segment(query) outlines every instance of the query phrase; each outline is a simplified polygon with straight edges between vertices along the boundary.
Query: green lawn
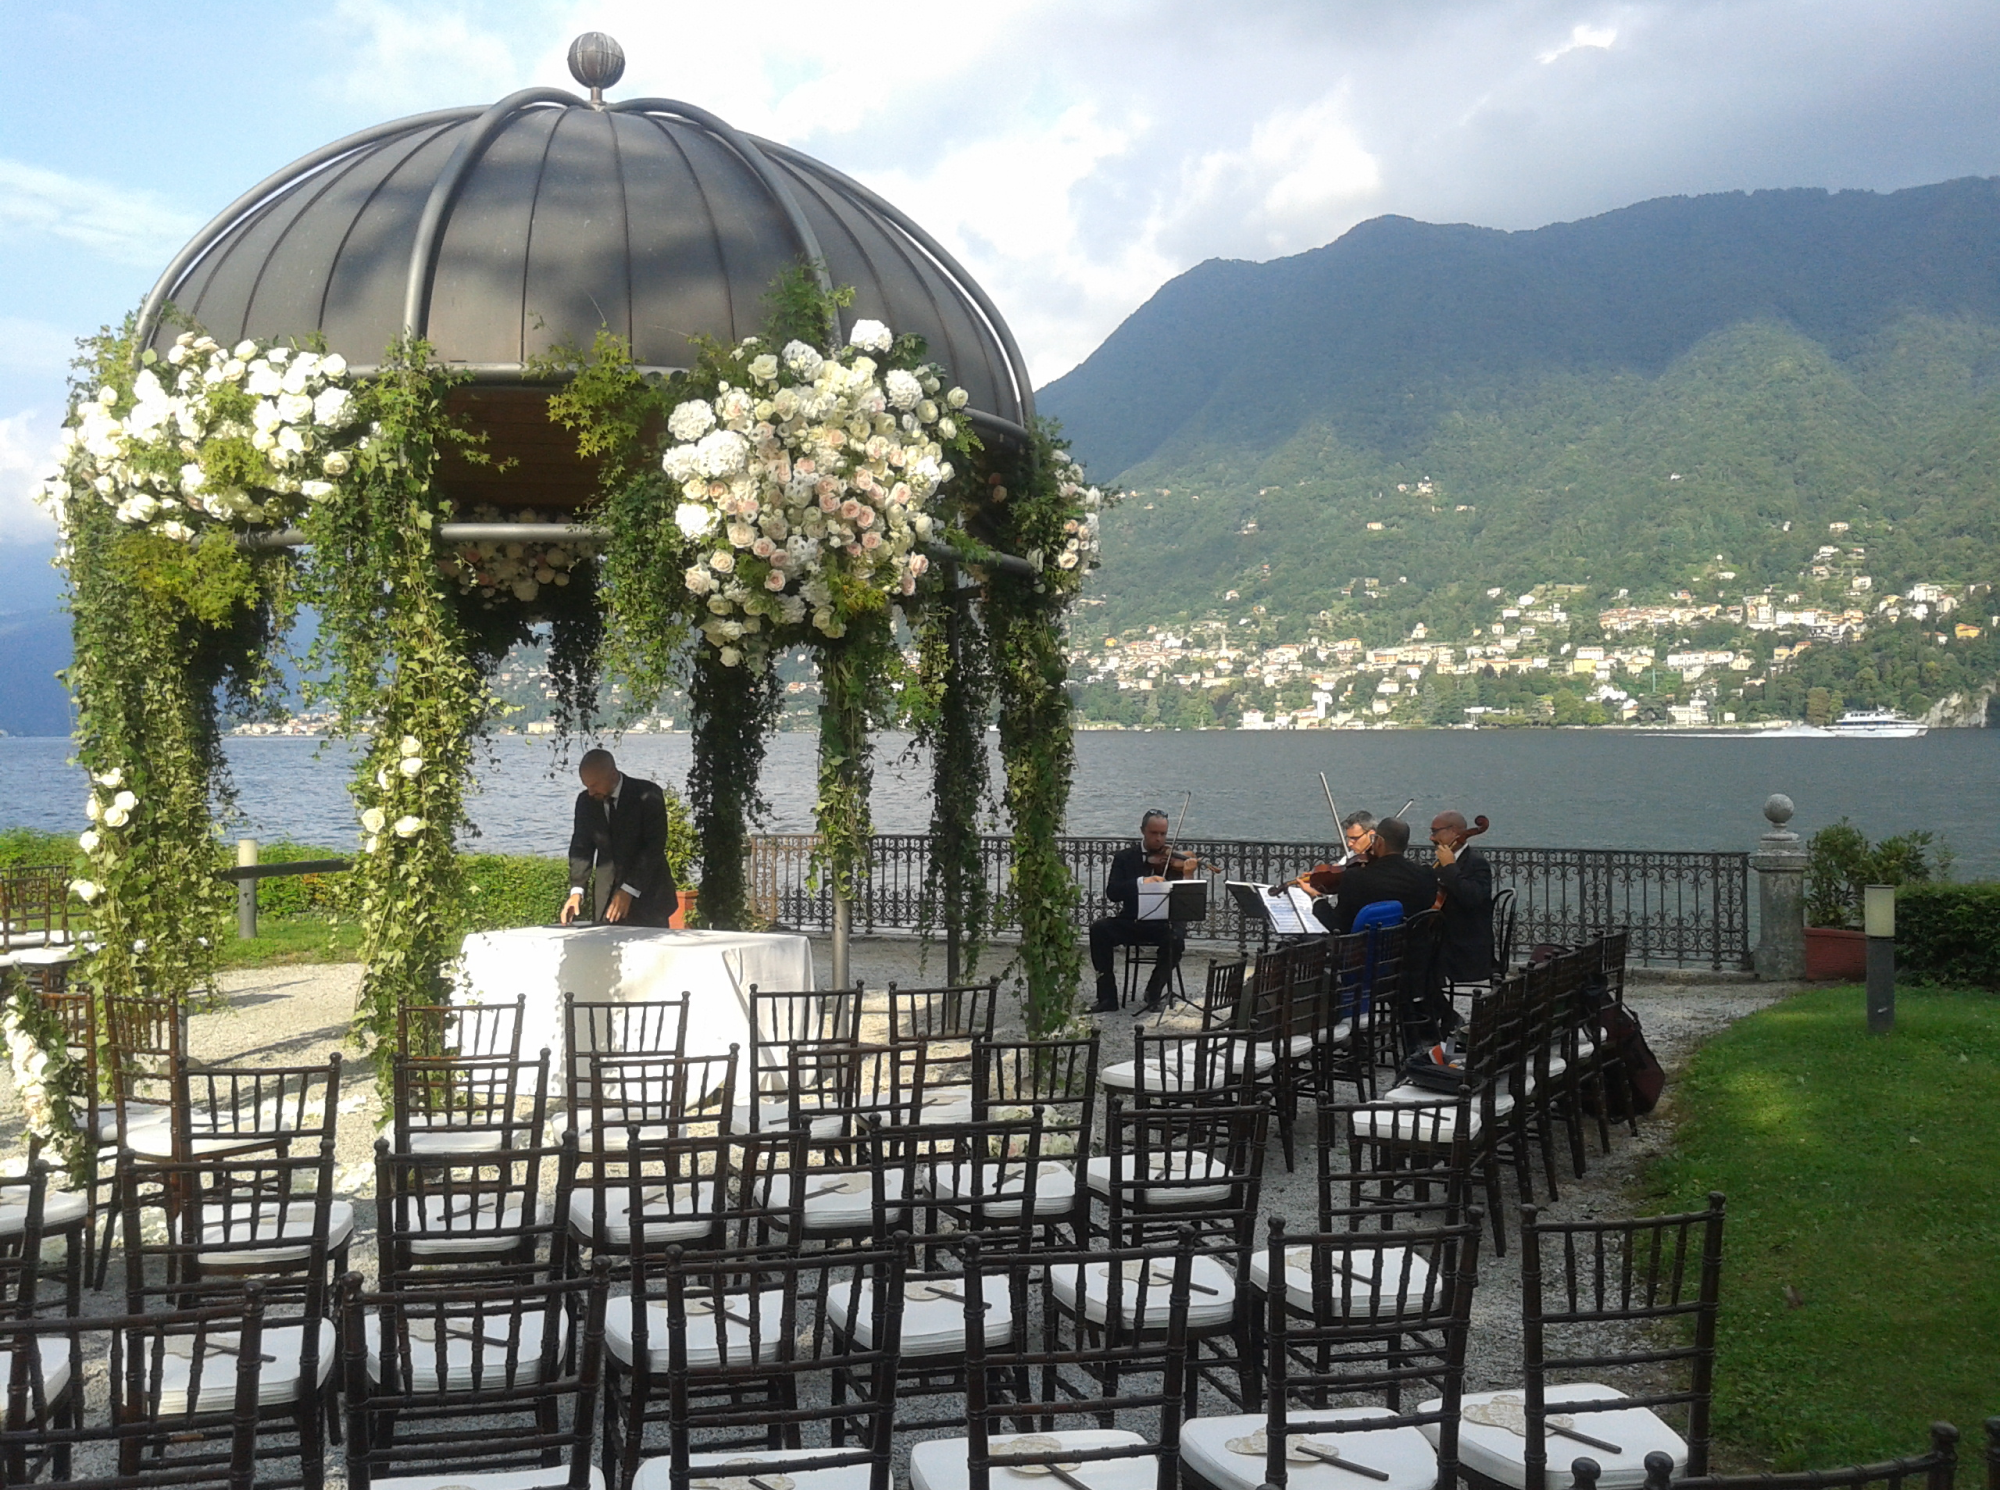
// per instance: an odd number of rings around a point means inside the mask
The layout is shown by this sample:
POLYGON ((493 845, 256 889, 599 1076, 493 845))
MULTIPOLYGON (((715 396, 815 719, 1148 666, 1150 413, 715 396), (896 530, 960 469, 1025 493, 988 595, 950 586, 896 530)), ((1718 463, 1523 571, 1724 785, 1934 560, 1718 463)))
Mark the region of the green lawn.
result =
POLYGON ((2000 1411, 2000 996, 1927 989, 1899 991, 1895 1033, 1869 1037, 1859 988, 1808 991, 1738 1022, 1700 1051, 1679 1086, 1677 1148, 1652 1176, 1666 1205, 1694 1208, 1710 1189, 1728 1199, 1715 1429, 1728 1455, 1787 1469, 1827 1466, 1921 1451, 1930 1421, 1957 1423, 1970 1450, 1983 1419, 2000 1411))
POLYGON ((336 923, 319 915, 260 917, 256 939, 238 940, 232 920, 218 943, 221 966, 226 969, 353 961, 360 959, 361 927, 353 916, 336 923))

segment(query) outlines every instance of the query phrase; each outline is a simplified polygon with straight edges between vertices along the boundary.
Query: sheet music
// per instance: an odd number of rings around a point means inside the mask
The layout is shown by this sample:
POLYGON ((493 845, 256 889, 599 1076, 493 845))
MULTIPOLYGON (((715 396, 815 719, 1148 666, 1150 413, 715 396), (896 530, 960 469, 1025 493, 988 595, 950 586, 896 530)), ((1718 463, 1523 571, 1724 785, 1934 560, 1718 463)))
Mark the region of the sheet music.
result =
POLYGON ((1168 921, 1169 895, 1172 887, 1169 881, 1140 881, 1137 886, 1137 911, 1136 920, 1143 921, 1168 921))
POLYGON ((1317 934, 1325 929, 1313 912, 1313 908, 1318 898, 1296 884, 1286 886, 1286 897, 1301 922, 1301 934, 1317 934))

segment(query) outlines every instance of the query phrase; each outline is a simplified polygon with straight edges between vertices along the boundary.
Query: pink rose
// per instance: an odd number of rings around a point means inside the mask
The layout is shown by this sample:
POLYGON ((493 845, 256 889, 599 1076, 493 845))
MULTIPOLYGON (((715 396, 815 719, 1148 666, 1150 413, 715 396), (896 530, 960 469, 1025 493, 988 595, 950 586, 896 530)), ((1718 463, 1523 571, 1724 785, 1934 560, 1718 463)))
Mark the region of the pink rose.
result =
POLYGON ((881 546, 882 541, 880 533, 869 531, 861 534, 860 543, 863 549, 871 551, 881 546))
POLYGON ((843 520, 849 522, 857 522, 859 513, 863 510, 860 503, 851 498, 841 502, 839 508, 840 515, 843 520))
POLYGON ((876 520, 877 514, 873 508, 865 504, 857 504, 858 510, 854 519, 858 526, 864 529, 870 528, 876 520))
POLYGON ((818 499, 818 505, 823 512, 834 513, 838 511, 842 504, 839 498, 833 493, 822 493, 818 499))
POLYGON ((758 558, 768 560, 772 558, 776 548, 775 544, 767 537, 760 537, 752 545, 752 552, 758 558))
POLYGON ((786 577, 782 570, 774 568, 765 576, 764 585, 767 590, 776 591, 782 590, 786 583, 786 577))

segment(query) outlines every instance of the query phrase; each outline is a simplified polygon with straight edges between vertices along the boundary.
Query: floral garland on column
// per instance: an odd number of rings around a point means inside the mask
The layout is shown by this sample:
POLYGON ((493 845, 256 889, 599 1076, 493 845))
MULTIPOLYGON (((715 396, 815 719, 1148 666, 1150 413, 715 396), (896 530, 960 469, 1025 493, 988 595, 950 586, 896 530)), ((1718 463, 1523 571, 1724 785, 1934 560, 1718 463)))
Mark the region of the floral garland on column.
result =
POLYGON ((256 706, 269 679, 268 649, 291 612, 294 565, 287 555, 245 549, 243 536, 289 523, 334 493, 367 438, 340 359, 247 341, 227 349, 209 337, 184 332, 162 357, 148 347, 135 359, 131 325, 88 342, 53 473, 41 493, 58 522, 74 632, 74 659, 66 678, 78 710, 77 750, 93 781, 81 845, 90 868, 72 888, 89 906, 96 936, 81 972, 99 996, 209 997, 214 993, 215 941, 232 896, 217 878, 211 810, 229 799, 215 706, 218 687, 242 707, 256 706))
POLYGON ((318 658, 330 667, 326 693, 337 703, 342 729, 368 736, 351 785, 363 836, 356 872, 366 968, 355 1019, 357 1031, 373 1038, 378 1068, 386 1065, 399 1006, 449 1001, 448 967, 457 954, 465 886, 455 836, 467 822, 463 806, 473 738, 492 707, 480 649, 462 621, 459 587, 437 533, 451 507, 432 483, 442 444, 453 440, 477 458, 476 440, 455 428, 443 405, 451 379, 431 365, 428 345, 413 341, 392 348, 369 388, 370 442, 358 458, 341 501, 316 504, 302 522, 313 549, 306 593, 322 614, 318 658))
POLYGON ((88 1174, 94 1156, 95 1140, 78 1126, 71 1100, 83 1095, 83 1072, 69 1053, 60 1021, 42 1003, 26 979, 12 979, 17 986, 0 999, 0 1037, 6 1040, 10 1069, 22 1107, 26 1130, 53 1150, 74 1179, 88 1174))
POLYGON ((1072 1016, 1082 965, 1076 930, 1078 889, 1058 848, 1075 765, 1063 621, 1098 553, 1098 513, 1105 500, 1046 426, 1037 430, 1029 450, 1005 452, 985 465, 981 534, 1000 549, 1022 555, 1038 568, 1033 578, 992 571, 985 577, 984 608, 995 672, 1001 750, 1006 772, 1003 801, 1012 823, 1011 889, 1022 933, 1017 979, 1029 1030, 1038 1035, 1060 1029, 1072 1016))

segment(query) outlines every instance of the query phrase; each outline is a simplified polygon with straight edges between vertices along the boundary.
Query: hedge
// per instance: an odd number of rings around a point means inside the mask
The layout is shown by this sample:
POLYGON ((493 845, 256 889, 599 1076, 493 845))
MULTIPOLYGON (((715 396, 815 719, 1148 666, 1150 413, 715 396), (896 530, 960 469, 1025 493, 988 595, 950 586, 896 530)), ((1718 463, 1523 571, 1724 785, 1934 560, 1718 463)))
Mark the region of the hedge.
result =
POLYGON ((1899 972, 1945 984, 2000 989, 2000 883, 1906 885, 1898 891, 1896 913, 1896 951, 1899 972))

